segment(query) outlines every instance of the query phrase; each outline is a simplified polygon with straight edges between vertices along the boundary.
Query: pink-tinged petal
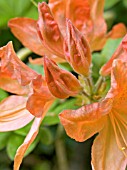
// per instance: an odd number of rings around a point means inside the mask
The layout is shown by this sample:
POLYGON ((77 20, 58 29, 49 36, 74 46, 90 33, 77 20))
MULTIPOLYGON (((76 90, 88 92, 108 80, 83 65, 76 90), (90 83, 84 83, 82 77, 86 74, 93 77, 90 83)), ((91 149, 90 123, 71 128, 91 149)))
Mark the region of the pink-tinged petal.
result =
POLYGON ((30 83, 31 81, 32 80, 37 77, 38 74, 34 71, 31 69, 26 65, 19 59, 14 51, 13 46, 11 42, 10 41, 7 45, 1 48, 0 49, 0 56, 1 60, 0 69, 0 75, 4 74, 9 75, 7 76, 13 79, 18 80, 18 82, 22 85, 26 85, 30 83))
POLYGON ((48 48, 50 52, 62 58, 64 58, 63 51, 63 38, 60 31, 58 26, 51 13, 50 9, 46 3, 44 2, 40 3, 39 3, 38 7, 39 13, 39 18, 37 23, 38 27, 38 32, 42 41, 47 48, 48 48))
POLYGON ((87 105, 80 108, 76 110, 66 110, 61 113, 60 112, 59 118, 60 116, 60 120, 66 131, 66 132, 69 136, 77 141, 79 141, 81 142, 86 140, 101 130, 104 126, 106 120, 106 116, 102 116, 103 111, 105 114, 105 109, 101 109, 104 108, 100 106, 99 103, 95 103, 93 104, 87 105))
POLYGON ((76 72, 85 76, 88 76, 89 74, 89 69, 91 62, 91 53, 89 45, 86 39, 72 24, 70 20, 67 20, 66 25, 67 23, 67 35, 65 39, 65 55, 66 59, 74 69, 76 72))
POLYGON ((93 169, 98 170, 102 170, 100 169, 107 170, 111 169, 114 170, 125 170, 127 162, 127 158, 124 155, 122 151, 118 148, 114 132, 114 130, 111 123, 108 118, 108 121, 104 128, 103 129, 96 138, 93 144, 92 151, 92 165, 93 169))
POLYGON ((122 61, 126 61, 127 52, 126 48, 127 50, 127 35, 125 35, 125 36, 120 44, 110 59, 105 65, 101 68, 100 73, 102 76, 106 76, 110 74, 111 72, 112 64, 114 60, 114 59, 118 59, 118 58, 122 60, 122 61))
POLYGON ((7 75, 6 74, 2 74, 2 76, 0 73, 0 88, 4 89, 4 90, 15 94, 22 95, 26 95, 30 92, 30 88, 29 85, 25 86, 21 86, 18 82, 17 80, 14 80, 7 75))
POLYGON ((23 158, 26 151, 29 147, 31 144, 35 139, 38 133, 40 124, 41 124, 42 120, 42 118, 35 118, 35 119, 30 130, 23 143, 18 149, 15 156, 14 161, 14 170, 19 170, 20 166, 21 163, 23 158))
POLYGON ((41 55, 47 54, 49 57, 50 53, 46 48, 45 48, 40 39, 37 32, 37 21, 33 20, 34 19, 24 18, 14 18, 9 21, 8 25, 10 28, 12 32, 22 43, 22 44, 37 54, 43 56, 41 55))
POLYGON ((127 29, 125 25, 121 23, 118 24, 114 26, 113 27, 111 31, 106 35, 106 37, 114 39, 124 37, 126 35, 127 31, 127 29))
POLYGON ((55 62, 52 61, 45 57, 44 62, 44 64, 45 76, 48 87, 50 91, 55 97, 60 98, 66 98, 70 96, 74 96, 75 95, 80 91, 81 87, 76 77, 72 74, 67 71, 61 69, 57 66, 55 62))
POLYGON ((48 104, 45 108, 45 110, 41 118, 35 118, 35 119, 30 130, 23 143, 18 149, 15 156, 14 163, 14 170, 19 170, 19 168, 23 158, 26 151, 29 147, 31 144, 35 139, 38 133, 39 129, 39 127, 45 115, 51 104, 49 102, 49 106, 48 104))
POLYGON ((10 131, 18 129, 23 127, 29 123, 34 117, 30 114, 28 110, 26 110, 26 105, 27 99, 26 97, 18 96, 13 96, 15 95, 11 96, 7 98, 0 103, 0 130, 1 132, 6 131, 10 131))

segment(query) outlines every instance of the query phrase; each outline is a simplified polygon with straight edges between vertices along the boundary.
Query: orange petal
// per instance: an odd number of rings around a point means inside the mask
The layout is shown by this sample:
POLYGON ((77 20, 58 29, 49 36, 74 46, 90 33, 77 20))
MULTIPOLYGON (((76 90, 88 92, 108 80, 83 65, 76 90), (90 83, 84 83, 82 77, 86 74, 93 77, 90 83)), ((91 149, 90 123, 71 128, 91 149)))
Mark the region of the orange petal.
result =
POLYGON ((30 130, 23 143, 18 149, 15 156, 14 163, 14 170, 19 170, 20 165, 22 161, 24 155, 26 151, 29 147, 31 144, 35 139, 38 133, 39 129, 39 127, 45 115, 51 104, 50 102, 45 108, 44 114, 43 114, 41 118, 35 118, 35 119, 30 130))
POLYGON ((41 55, 47 54, 48 56, 51 55, 49 51, 45 48, 40 39, 37 32, 37 21, 33 20, 34 19, 24 18, 13 18, 15 19, 11 19, 8 23, 9 28, 10 27, 12 32, 22 43, 22 44, 37 54, 43 56, 41 55))
POLYGON ((28 86, 21 86, 18 82, 17 80, 14 80, 7 75, 6 74, 2 74, 2 76, 0 73, 0 88, 4 89, 4 90, 15 94, 22 95, 27 95, 30 91, 30 87, 28 86))
POLYGON ((44 61, 44 67, 46 79, 47 84, 50 91, 55 97, 62 98, 67 98, 67 97, 76 95, 80 90, 81 88, 79 83, 75 76, 67 71, 61 69, 57 66, 55 62, 52 61, 47 58, 45 58, 44 61))
POLYGON ((3 73, 4 74, 5 74, 9 77, 13 79, 18 80, 18 82, 22 85, 26 85, 30 83, 30 81, 34 79, 38 74, 31 69, 20 60, 16 55, 14 51, 13 46, 11 42, 10 41, 7 45, 1 48, 0 49, 0 53, 1 63, 0 68, 1 66, 1 77, 3 73))
POLYGON ((29 112, 36 117, 41 117, 43 115, 46 105, 50 103, 53 103, 53 99, 51 100, 46 99, 49 97, 44 97, 44 96, 37 93, 35 93, 29 97, 26 107, 29 112))
POLYGON ((101 68, 100 73, 102 76, 106 76, 110 74, 111 72, 112 64, 114 60, 114 59, 118 59, 119 58, 124 61, 126 61, 126 56, 127 42, 127 34, 123 39, 122 41, 112 56, 108 62, 101 68))
MULTIPOLYGON (((126 114, 127 108, 127 104, 126 106, 127 100, 127 62, 126 62, 119 60, 114 60, 111 74, 111 89, 113 94, 117 93, 116 94, 116 95, 114 99, 113 106, 113 107, 116 111, 121 112, 118 114, 126 114)), ((106 95, 109 96, 109 93, 106 95)))
POLYGON ((14 161, 14 170, 19 170, 20 166, 21 163, 24 155, 26 151, 31 144, 35 139, 38 133, 40 124, 42 120, 42 118, 35 118, 35 119, 30 130, 23 143, 18 149, 15 156, 14 161))
POLYGON ((90 15, 90 9, 89 0, 71 0, 67 1, 63 0, 59 1, 60 0, 49 0, 49 5, 53 14, 53 15, 55 19, 58 23, 61 31, 65 37, 65 26, 66 18, 70 19, 76 28, 77 28, 84 33, 85 31, 85 33, 89 31, 91 26, 90 15))
POLYGON ((39 3, 38 7, 39 13, 39 18, 37 23, 38 25, 38 31, 41 39, 44 44, 51 52, 52 53, 60 57, 64 58, 63 51, 63 38, 60 32, 59 28, 52 15, 50 9, 46 3, 44 2, 40 3, 39 3))
POLYGON ((34 115, 36 117, 41 117, 44 112, 45 108, 45 106, 46 108, 48 103, 48 106, 51 101, 51 104, 54 100, 55 99, 50 92, 47 86, 46 82, 42 76, 40 74, 37 78, 32 81, 33 85, 33 91, 34 91, 33 93, 29 98, 27 102, 26 108, 28 109, 30 113, 34 115))
POLYGON ((80 108, 76 110, 66 110, 61 113, 60 112, 59 118, 60 116, 60 120, 65 129, 67 134, 72 138, 73 138, 77 141, 81 142, 86 140, 98 132, 102 129, 105 123, 105 116, 102 117, 103 110, 104 109, 100 108, 99 103, 92 103, 94 104, 87 105, 80 108))
POLYGON ((34 117, 26 110, 26 105, 27 99, 26 97, 18 96, 13 96, 15 95, 11 96, 7 98, 0 103, 0 129, 1 133, 3 131, 9 131, 18 129, 23 127, 29 123, 34 117))
POLYGON ((127 31, 126 26, 124 24, 120 23, 114 26, 113 27, 111 31, 107 34, 107 37, 110 38, 114 39, 124 37, 126 35, 127 31))
POLYGON ((111 122, 108 121, 108 122, 103 129, 96 138, 93 145, 92 150, 92 165, 93 169, 102 170, 100 169, 107 170, 111 169, 114 170, 125 170, 127 162, 127 160, 123 153, 122 152, 118 147, 117 145, 115 136, 114 131, 112 127, 111 122))
POLYGON ((70 20, 67 20, 66 25, 67 23, 67 36, 65 40, 65 53, 67 61, 68 61, 77 73, 82 74, 85 76, 88 76, 89 74, 89 69, 91 62, 91 53, 89 45, 87 41, 83 35, 73 26, 70 20))

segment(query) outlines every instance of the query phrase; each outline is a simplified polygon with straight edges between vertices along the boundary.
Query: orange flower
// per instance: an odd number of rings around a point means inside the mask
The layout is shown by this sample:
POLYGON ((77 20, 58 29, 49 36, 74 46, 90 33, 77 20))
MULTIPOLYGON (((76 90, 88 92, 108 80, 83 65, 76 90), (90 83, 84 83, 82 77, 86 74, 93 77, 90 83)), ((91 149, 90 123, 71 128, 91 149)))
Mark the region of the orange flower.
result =
MULTIPOLYGON (((55 61, 61 62, 65 61, 64 57, 63 48, 63 37, 56 22, 55 21, 48 6, 45 2, 41 2, 43 3, 39 3, 38 7, 39 15, 39 19, 36 21, 32 19, 28 18, 15 18, 10 20, 8 24, 11 29, 12 33, 21 41, 23 45, 27 47, 31 50, 37 54, 42 56, 45 55, 46 55, 51 58, 55 61)), ((40 61, 42 64, 42 59, 40 61)))
MULTIPOLYGON (((49 7, 45 2, 39 3, 38 8, 39 14, 39 18, 37 21, 32 19, 26 18, 15 18, 10 20, 8 24, 11 29, 12 33, 22 42, 22 44, 41 56, 46 55, 56 62, 65 62, 65 59, 63 49, 63 39, 66 35, 66 18, 70 19, 74 25, 86 38, 90 44, 91 50, 93 51, 102 49, 105 43, 108 38, 116 38, 123 37, 126 32, 126 27, 122 24, 118 24, 106 35, 107 27, 103 16, 104 0, 74 0, 76 1, 71 0, 67 1, 63 0, 59 1, 60 0, 49 0, 49 7)), ((35 61, 36 64, 42 62, 42 59, 35 61)))
POLYGON ((112 30, 107 34, 107 26, 103 16, 104 4, 104 0, 67 0, 69 1, 64 0, 58 1, 60 0, 49 0, 49 5, 53 14, 53 15, 59 26, 61 31, 65 36, 65 31, 66 23, 65 25, 66 19, 66 18, 70 19, 76 28, 84 34, 87 38, 90 44, 92 52, 93 51, 102 49, 105 43, 108 38, 116 38, 123 37, 126 33, 126 27, 122 24, 120 23, 114 26, 112 30))
POLYGON ((99 132, 99 133, 95 140, 93 144, 92 151, 92 166, 94 170, 110 170, 108 169, 117 170, 125 170, 127 162, 127 103, 127 62, 122 61, 118 59, 119 60, 114 60, 111 73, 111 87, 108 93, 105 98, 100 102, 84 106, 77 110, 67 110, 63 111, 60 115, 60 119, 68 135, 76 140, 81 142, 86 140, 95 134, 99 132))
POLYGON ((18 129, 24 126, 29 123, 33 118, 34 120, 31 129, 23 143, 19 148, 16 154, 14 162, 14 170, 18 170, 23 158, 25 152, 30 145, 38 134, 39 127, 47 111, 53 102, 55 98, 56 97, 53 97, 49 91, 45 81, 43 77, 31 69, 21 61, 19 59, 16 55, 13 48, 11 41, 10 43, 9 43, 5 46, 1 48, 0 49, 0 87, 9 92, 17 94, 18 95, 13 95, 7 98, 0 103, 0 108, 1 112, 0 117, 0 131, 9 131, 18 129), (34 116, 39 117, 34 119, 34 116), (33 104, 34 101, 34 106, 33 104))

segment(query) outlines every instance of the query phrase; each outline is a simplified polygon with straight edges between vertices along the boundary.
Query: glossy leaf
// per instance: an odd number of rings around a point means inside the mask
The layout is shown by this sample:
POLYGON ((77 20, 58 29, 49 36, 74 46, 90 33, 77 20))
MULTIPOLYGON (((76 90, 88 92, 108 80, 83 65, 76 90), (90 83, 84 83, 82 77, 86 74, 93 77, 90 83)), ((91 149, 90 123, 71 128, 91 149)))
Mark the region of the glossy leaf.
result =
POLYGON ((0 90, 0 101, 1 101, 7 97, 8 97, 8 93, 5 91, 1 89, 0 90))
POLYGON ((7 22, 10 18, 13 18, 19 16, 26 16, 26 17, 28 16, 34 18, 34 19, 37 18, 38 15, 37 10, 32 4, 29 0, 27 0, 23 3, 22 4, 22 0, 14 1, 16 0, 5 0, 7 1, 1 0, 0 3, 0 14, 2 17, 0 19, 0 27, 6 26, 7 22))
MULTIPOLYGON (((14 160, 15 155, 18 148, 23 142, 24 141, 24 137, 20 135, 13 134, 9 139, 8 143, 7 144, 7 151, 8 155, 12 161, 13 160, 14 160)), ((39 138, 36 138, 36 139, 31 145, 25 154, 25 156, 29 154, 36 146, 39 140, 39 138)))
POLYGON ((107 9, 111 8, 119 2, 121 0, 109 0, 111 1, 106 0, 105 3, 105 9, 107 9))
POLYGON ((51 132, 48 128, 44 127, 43 126, 40 130, 39 135, 40 133, 40 141, 45 145, 51 145, 53 141, 53 137, 51 132))
POLYGON ((13 133, 9 132, 4 133, 6 132, 0 132, 0 150, 1 150, 5 147, 6 147, 8 141, 10 136, 11 136, 11 134, 13 133))

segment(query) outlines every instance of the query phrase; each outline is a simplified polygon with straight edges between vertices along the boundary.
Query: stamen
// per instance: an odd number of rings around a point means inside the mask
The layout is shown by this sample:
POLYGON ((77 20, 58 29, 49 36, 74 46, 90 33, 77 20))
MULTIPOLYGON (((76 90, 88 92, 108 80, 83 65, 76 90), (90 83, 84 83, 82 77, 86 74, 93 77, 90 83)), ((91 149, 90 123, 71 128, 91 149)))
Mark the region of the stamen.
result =
MULTIPOLYGON (((122 151, 126 158, 127 158, 127 154, 125 153, 125 150, 127 146, 127 144, 126 147, 121 146, 121 143, 118 136, 118 133, 116 129, 116 121, 114 120, 115 117, 114 116, 111 112, 109 115, 114 131, 114 132, 115 133, 116 141, 119 148, 122 151), (125 148, 125 149, 124 148, 125 148)), ((126 144, 126 143, 125 143, 126 144)))

